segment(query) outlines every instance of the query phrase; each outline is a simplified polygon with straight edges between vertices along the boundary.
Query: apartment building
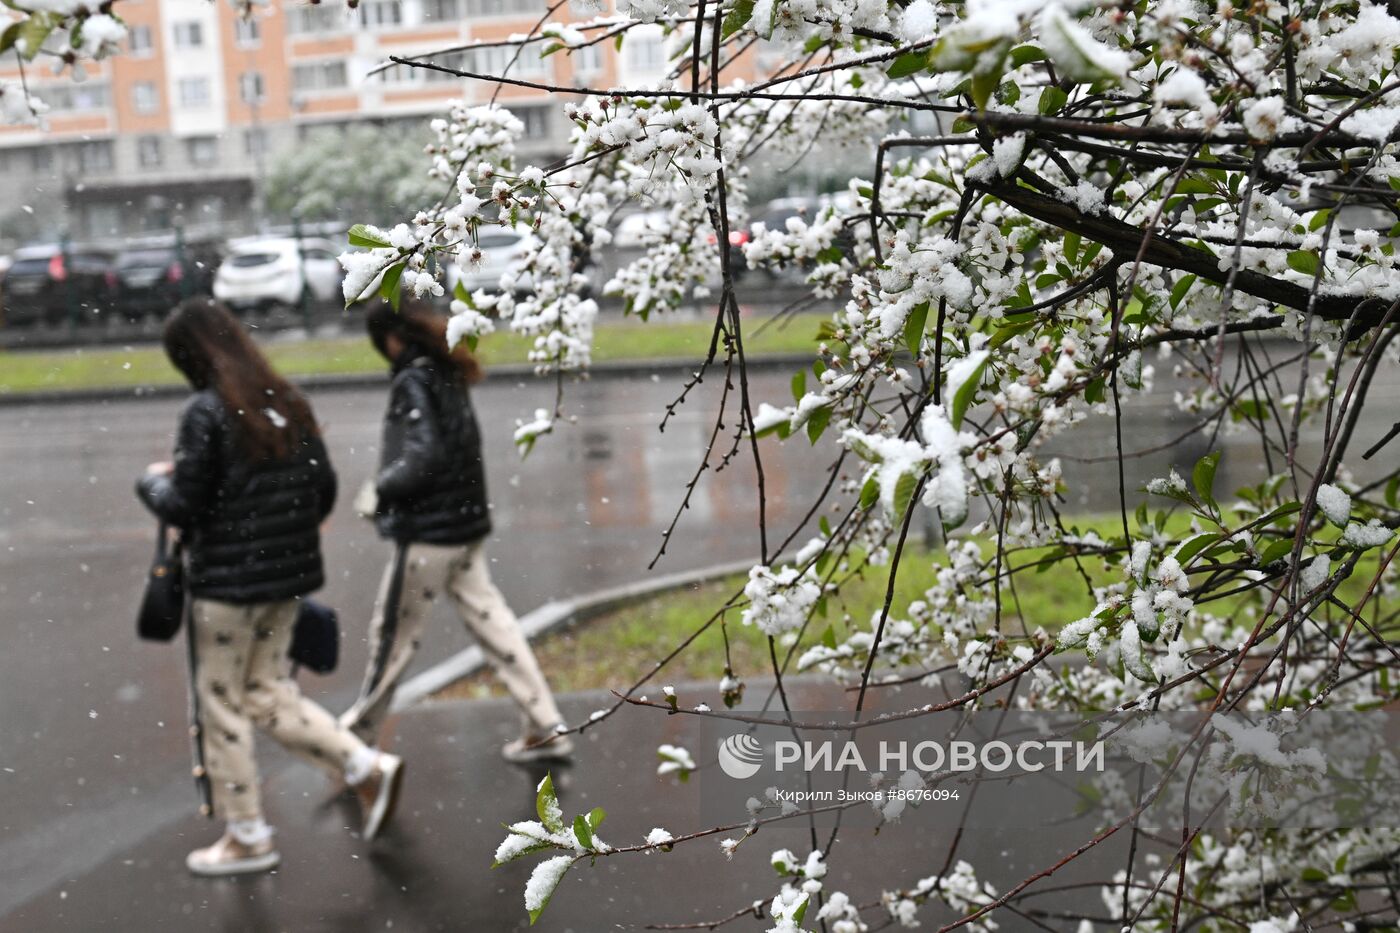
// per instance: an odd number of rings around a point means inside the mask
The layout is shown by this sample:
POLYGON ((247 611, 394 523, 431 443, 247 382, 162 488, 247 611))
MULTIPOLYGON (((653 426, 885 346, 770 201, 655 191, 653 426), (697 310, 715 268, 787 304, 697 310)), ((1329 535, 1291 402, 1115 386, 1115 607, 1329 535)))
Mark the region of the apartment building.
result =
MULTIPOLYGON (((338 0, 311 6, 287 1, 256 8, 256 17, 245 21, 225 0, 122 0, 118 10, 130 27, 129 49, 87 69, 84 81, 52 73, 41 57, 25 73, 31 87, 51 108, 43 127, 0 125, 0 219, 37 200, 62 206, 58 223, 78 239, 171 229, 174 224, 223 232, 254 229, 259 181, 278 156, 315 134, 366 121, 397 133, 426 135, 425 118, 440 113, 450 99, 486 102, 495 90, 491 85, 401 66, 370 74, 392 55, 412 56, 453 47, 497 41, 530 31, 546 10, 546 0, 363 0, 354 11, 338 0)), ((660 29, 648 27, 629 37, 619 51, 609 42, 570 55, 524 52, 510 74, 555 86, 618 86, 656 81, 667 67, 660 29)), ((529 88, 501 87, 497 100, 511 108, 527 128, 522 148, 530 157, 545 158, 566 151, 568 129, 558 96, 529 88)), ((439 63, 480 73, 501 73, 514 50, 500 46, 461 50, 434 57, 439 63)), ((0 61, 0 77, 16 77, 14 64, 0 61)))

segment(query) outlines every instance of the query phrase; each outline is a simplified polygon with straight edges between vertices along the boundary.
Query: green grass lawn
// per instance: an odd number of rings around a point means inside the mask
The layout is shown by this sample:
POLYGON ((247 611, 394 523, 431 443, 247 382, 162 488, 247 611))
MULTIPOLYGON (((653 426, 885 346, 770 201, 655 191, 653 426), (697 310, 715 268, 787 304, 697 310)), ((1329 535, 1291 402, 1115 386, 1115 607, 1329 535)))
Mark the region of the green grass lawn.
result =
MULTIPOLYGON (((665 593, 544 637, 535 644, 542 665, 557 690, 625 689, 703 624, 746 581, 743 574, 710 583, 665 593)), ((1089 614, 1096 606, 1083 579, 1069 562, 1059 562, 1044 572, 1030 569, 1015 573, 1003 594, 1002 631, 1010 635, 1043 627, 1050 632, 1089 614)), ((755 628, 741 623, 741 608, 729 611, 723 631, 716 622, 658 676, 657 684, 697 681, 717 683, 724 673, 726 634, 734 670, 741 677, 767 677, 771 671, 767 638, 755 628)), ((829 624, 839 642, 856 629, 867 628, 884 601, 888 567, 871 567, 842 587, 840 603, 833 599, 825 616, 815 618, 798 652, 815 643, 829 624)), ((933 563, 947 565, 943 550, 931 552, 910 542, 897 576, 891 618, 901 618, 910 602, 921 597, 934 581, 933 563)), ((489 672, 481 672, 446 688, 441 696, 474 698, 504 693, 489 672)), ((1379 566, 1377 551, 1370 551, 1339 589, 1339 596, 1354 604, 1379 566)), ((1110 564, 1101 557, 1084 557, 1080 564, 1095 586, 1122 579, 1117 559, 1110 564)), ((1254 602, 1250 595, 1236 595, 1203 604, 1200 609, 1227 618, 1254 602)), ((1069 521, 1081 531, 1092 529, 1106 537, 1118 530, 1118 516, 1097 516, 1069 521)), ((1011 552, 1008 557, 1011 567, 1025 567, 1049 553, 1049 547, 1011 552)), ((1167 531, 1176 536, 1188 534, 1190 517, 1181 510, 1168 518, 1167 531)), ((984 555, 992 553, 990 540, 982 539, 984 555)), ((787 650, 779 647, 780 661, 787 650)))
MULTIPOLYGON (((157 346, 132 348, 93 347, 45 351, 0 351, 0 394, 29 391, 116 388, 178 384, 182 381, 157 346)), ((640 359, 700 359, 708 348, 712 322, 657 320, 649 324, 627 320, 601 323, 595 333, 594 360, 599 362, 640 359)), ((279 371, 295 377, 381 372, 385 365, 366 340, 355 336, 291 342, 266 341, 263 345, 279 371)), ((753 354, 815 352, 819 316, 810 315, 772 324, 759 332, 760 319, 748 322, 752 330, 746 338, 746 351, 753 354)), ((497 333, 482 339, 477 353, 486 365, 524 362, 533 339, 509 333, 497 333)))
MULTIPOLYGON (((663 594, 547 636, 535 644, 539 659, 557 691, 573 691, 602 688, 625 689, 664 655, 690 635, 745 583, 743 574, 663 594)), ((723 632, 717 622, 665 669, 657 682, 718 681, 724 672, 726 633, 734 670, 742 677, 766 676, 771 669, 766 637, 754 627, 742 624, 739 609, 729 611, 723 632)), ((1023 572, 1015 577, 1020 615, 1031 632, 1040 624, 1051 630, 1089 613, 1095 607, 1080 578, 1062 566, 1048 573, 1023 572)), ((864 628, 883 603, 888 569, 875 566, 842 587, 842 603, 830 602, 826 616, 815 619, 804 643, 804 651, 830 624, 837 639, 844 639, 852 628, 864 628)), ((891 617, 897 617, 933 583, 932 554, 921 548, 907 548, 897 579, 891 617)), ((498 683, 485 671, 446 688, 444 697, 476 697, 501 694, 498 683)), ((1009 590, 1005 595, 1003 630, 1009 633, 1021 631, 1009 590)), ((1111 573, 1102 569, 1102 561, 1085 560, 1086 570, 1103 580, 1111 573)), ((1012 558, 1015 566, 1032 561, 1038 552, 1025 552, 1012 558)))

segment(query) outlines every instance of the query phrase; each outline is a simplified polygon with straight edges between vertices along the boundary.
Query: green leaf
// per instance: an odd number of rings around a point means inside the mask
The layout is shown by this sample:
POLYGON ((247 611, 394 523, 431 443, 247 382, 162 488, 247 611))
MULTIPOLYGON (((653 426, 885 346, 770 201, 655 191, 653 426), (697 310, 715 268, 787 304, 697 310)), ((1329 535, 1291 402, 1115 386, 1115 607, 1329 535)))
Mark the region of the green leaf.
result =
POLYGON ((815 444, 822 435, 831 420, 833 409, 828 405, 813 411, 806 424, 806 430, 810 443, 815 444))
POLYGON ((987 345, 988 349, 995 350, 1017 336, 1033 328, 1038 321, 1034 319, 1026 321, 1004 325, 995 332, 989 340, 987 345))
POLYGON ((553 833, 559 833, 564 831, 561 815, 559 811, 557 798, 552 781, 552 775, 547 773, 545 777, 540 783, 536 800, 536 810, 540 820, 547 830, 553 833))
POLYGON ((1076 262, 1076 258, 1081 244, 1081 238, 1078 234, 1071 231, 1065 234, 1063 242, 1063 251, 1066 257, 1072 262, 1076 262))
POLYGON ((1068 96, 1066 92, 1057 86, 1051 85, 1044 88, 1041 93, 1038 104, 1038 110, 1041 115, 1050 115, 1058 111, 1068 103, 1068 96))
POLYGON ((1218 539, 1217 534, 1205 533, 1196 536, 1187 541, 1177 552, 1175 556, 1180 564, 1185 565, 1203 549, 1218 539))
POLYGON ((1326 225, 1331 214, 1331 209, 1325 208, 1316 212, 1310 220, 1308 224, 1308 231, 1314 232, 1326 225))
POLYGON ((749 22, 753 15, 755 0, 736 0, 735 4, 723 21, 722 28, 722 38, 728 38, 749 22))
POLYGON ((1192 475, 1193 483, 1200 499, 1212 507, 1216 506, 1213 490, 1213 485, 1219 460, 1221 455, 1218 450, 1205 455, 1198 460, 1193 469, 1192 475))
POLYGON ((922 302, 911 310, 904 323, 904 341, 911 354, 917 358, 927 322, 929 307, 928 302, 922 302))
POLYGON ((587 819, 591 830, 596 831, 606 817, 606 811, 601 807, 596 807, 588 813, 587 819))
POLYGON ((378 292, 380 296, 388 300, 395 311, 399 309, 401 296, 400 281, 405 267, 405 263, 398 263, 390 267, 384 272, 378 292))
POLYGON ((1122 57, 1122 53, 1111 49, 1095 39, 1081 26, 1072 20, 1062 7, 1050 4, 1039 21, 1043 36, 1048 39, 1053 37, 1053 41, 1046 42, 1052 62, 1062 76, 1081 83, 1108 82, 1117 83, 1121 76, 1110 66, 1105 64, 1105 58, 1122 57))
POLYGON ((971 97, 978 110, 985 110, 987 103, 1000 83, 1003 72, 999 62, 997 67, 986 71, 979 71, 974 74, 971 81, 971 97))
POLYGON ((575 818, 573 822, 573 830, 575 837, 583 848, 587 850, 592 850, 593 846, 593 839, 592 828, 583 815, 579 814, 575 818))
POLYGON ((834 245, 825 248, 818 253, 816 258, 819 263, 828 264, 838 264, 843 260, 845 255, 839 247, 834 245))
POLYGON ((348 232, 348 240, 350 245, 368 248, 390 248, 391 244, 381 239, 370 231, 364 223, 352 225, 348 232))
POLYGON ((476 307, 470 293, 460 279, 455 285, 453 291, 453 295, 456 299, 461 301, 474 311, 476 307))
POLYGON ((1265 567, 1288 556, 1291 552, 1293 547, 1293 540, 1289 538, 1283 538, 1272 543, 1261 552, 1259 560, 1260 568, 1265 567))
POLYGON ((1012 49, 1009 54, 1011 68, 1018 68, 1030 63, 1047 60, 1043 50, 1035 45, 1023 44, 1012 49))
POLYGON ((0 32, 0 55, 11 49, 19 38, 23 21, 16 21, 8 26, 3 32, 0 32))
POLYGON ((797 372, 791 379, 791 391, 794 401, 800 401, 805 394, 806 390, 806 369, 797 372))
POLYGON ((929 60, 927 51, 912 51, 904 53, 897 57, 886 72, 887 76, 893 79, 899 79, 920 72, 926 68, 929 60))
POLYGON ((833 650, 837 649, 837 641, 834 630, 831 625, 828 625, 822 634, 820 641, 823 646, 833 650))
POLYGON ((879 500, 879 485, 872 475, 864 484, 861 491, 860 500, 860 505, 862 509, 869 509, 879 500))
POLYGON ((908 510, 917 486, 917 478, 913 472, 904 472, 897 479, 894 490, 893 505, 894 515, 903 516, 908 510))
POLYGON ((1213 194, 1217 191, 1216 186, 1203 178, 1193 176, 1189 176, 1180 180, 1175 187, 1175 193, 1182 194, 1213 194))
POLYGON ((1321 261, 1315 252, 1306 250, 1293 250, 1288 253, 1287 258, 1288 266, 1298 272, 1308 275, 1316 276, 1321 261))
POLYGON ((790 915, 790 917, 794 923, 800 926, 804 919, 810 900, 808 896, 804 895, 790 915))
POLYGON ((1175 311, 1197 278, 1195 274, 1188 274, 1179 278, 1172 288, 1169 301, 1171 309, 1175 311))
POLYGON ((958 388, 953 400, 951 414, 951 423, 955 429, 960 429, 963 420, 981 384, 982 376, 991 357, 989 353, 977 364, 964 382, 958 388))
POLYGON ((558 884, 569 869, 567 867, 564 873, 560 874, 555 883, 555 887, 545 894, 538 908, 529 911, 530 925, 533 926, 547 907, 558 884))
POLYGON ((29 14, 27 18, 20 21, 18 34, 15 41, 17 47, 20 41, 24 45, 21 55, 27 61, 33 61, 50 34, 62 19, 56 14, 36 12, 29 14))

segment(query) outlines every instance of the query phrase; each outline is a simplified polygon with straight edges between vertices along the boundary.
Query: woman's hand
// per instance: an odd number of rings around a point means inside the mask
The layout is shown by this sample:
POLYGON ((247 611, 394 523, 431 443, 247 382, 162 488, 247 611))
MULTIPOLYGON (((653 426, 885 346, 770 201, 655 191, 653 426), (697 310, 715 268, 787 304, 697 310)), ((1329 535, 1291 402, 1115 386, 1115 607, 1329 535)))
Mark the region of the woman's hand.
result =
POLYGON ((170 461, 161 461, 149 464, 145 471, 147 475, 169 476, 174 472, 174 464, 170 461))

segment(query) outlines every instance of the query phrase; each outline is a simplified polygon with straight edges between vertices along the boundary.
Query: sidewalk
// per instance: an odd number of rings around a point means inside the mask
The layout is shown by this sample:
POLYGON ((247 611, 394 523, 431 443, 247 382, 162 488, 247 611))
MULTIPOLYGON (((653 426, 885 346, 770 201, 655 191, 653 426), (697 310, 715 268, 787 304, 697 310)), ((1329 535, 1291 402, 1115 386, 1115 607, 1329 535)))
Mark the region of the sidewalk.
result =
MULTIPOLYGON (((517 731, 516 709, 506 700, 435 702, 414 707, 397 718, 389 745, 406 757, 408 771, 398 816, 380 839, 367 847, 353 834, 360 818, 352 800, 334 795, 320 774, 260 739, 270 820, 278 828, 282 865, 275 874, 218 880, 192 878, 182 865, 186 852, 215 838, 222 826, 195 816, 193 789, 185 801, 190 811, 86 873, 69 878, 0 918, 0 930, 11 931, 372 931, 600 931, 643 928, 648 923, 697 923, 716 920, 755 901, 771 899, 782 882, 767 863, 774 849, 789 848, 804 855, 812 847, 805 821, 766 827, 726 862, 717 849, 719 836, 681 845, 670 853, 621 855, 573 868, 533 929, 523 906, 523 892, 536 855, 491 870, 492 855, 505 834, 501 824, 534 817, 535 787, 546 769, 520 769, 501 760, 497 748, 517 731)), ((639 844, 654 826, 678 834, 709 828, 699 821, 699 794, 705 780, 714 780, 713 753, 692 747, 702 771, 685 784, 656 776, 656 745, 688 741, 684 718, 630 707, 579 738, 575 763, 551 769, 566 817, 601 805, 609 814, 598 835, 615 846, 639 844)), ((867 829, 848 832, 838 843, 827 884, 867 904, 884 888, 937 872, 946 859, 949 837, 915 821, 885 827, 876 841, 867 829)), ((1004 885, 1055 860, 1055 842, 1018 833, 981 831, 960 841, 959 857, 977 860, 995 883, 1004 885)), ((787 683, 794 708, 833 709, 848 701, 840 687, 824 679, 802 677, 787 683)), ((566 717, 576 722, 609 703, 609 694, 594 692, 561 698, 566 717)), ((922 912, 925 929, 954 918, 948 910, 932 904, 922 912)), ((684 696, 714 701, 712 684, 678 688, 684 696)), ((746 917, 731 925, 738 931, 768 930, 772 923, 746 917)), ((873 907, 862 914, 876 928, 884 915, 873 907)), ((749 699, 760 702, 767 685, 752 683, 749 699)), ((1055 876, 1057 881, 1074 881, 1079 865, 1055 876)), ((1122 859, 1116 845, 1105 845, 1101 856, 1122 859)))
MULTIPOLYGON (((536 857, 491 870, 492 855, 505 834, 501 824, 534 817, 535 788, 546 768, 523 769, 503 762, 497 749, 519 729, 515 707, 505 699, 423 704, 398 717, 389 745, 406 757, 407 771, 400 809, 385 835, 368 847, 355 838, 359 814, 349 796, 335 796, 319 772, 292 760, 264 738, 258 743, 267 776, 265 797, 284 860, 276 873, 239 879, 195 879, 182 864, 186 852, 213 839, 223 827, 194 815, 193 788, 185 802, 191 812, 88 873, 68 879, 0 919, 0 931, 168 930, 269 931, 508 931, 529 929, 522 894, 536 857)), ((597 932, 621 924, 708 918, 774 892, 766 860, 773 847, 802 845, 799 833, 773 833, 747 853, 754 865, 738 874, 712 844, 693 845, 662 856, 620 856, 629 863, 577 867, 566 880, 534 930, 597 932), (755 879, 758 885, 723 883, 717 873, 755 879)), ((684 785, 656 775, 656 745, 674 740, 675 719, 631 708, 615 720, 580 737, 574 765, 552 768, 564 810, 571 815, 600 805, 610 812, 599 834, 615 844, 639 843, 653 826, 696 828, 698 819, 696 779, 684 785)), ((592 693, 561 698, 566 717, 576 721, 607 702, 608 694, 592 693)))

